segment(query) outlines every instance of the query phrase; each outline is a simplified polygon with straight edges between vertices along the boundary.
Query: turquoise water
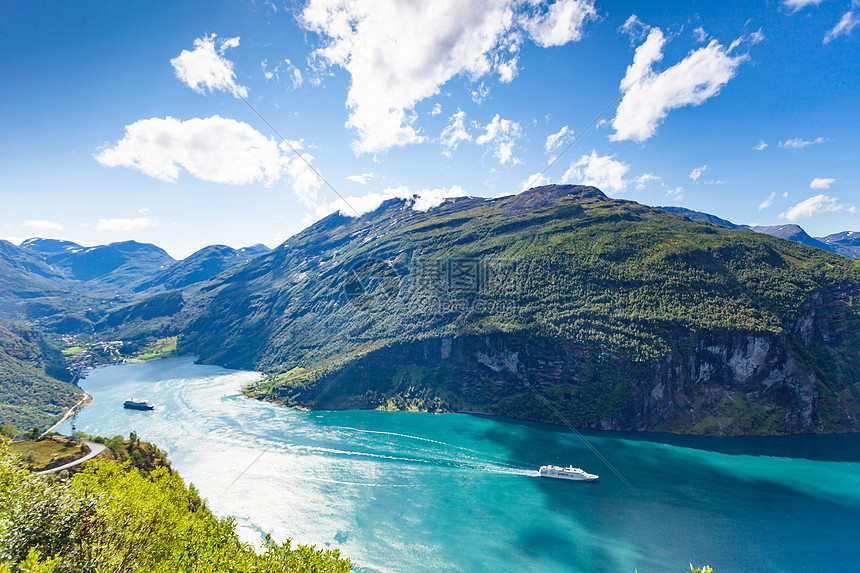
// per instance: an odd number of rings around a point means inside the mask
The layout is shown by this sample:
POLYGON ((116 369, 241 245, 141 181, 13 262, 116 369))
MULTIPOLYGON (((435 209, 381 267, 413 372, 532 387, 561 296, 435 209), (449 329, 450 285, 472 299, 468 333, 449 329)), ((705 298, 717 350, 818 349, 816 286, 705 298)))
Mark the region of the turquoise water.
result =
POLYGON ((338 548, 356 564, 356 571, 569 571, 680 572, 694 565, 710 564, 718 571, 860 571, 860 436, 818 436, 769 439, 714 439, 635 434, 589 433, 586 438, 634 488, 628 487, 576 436, 555 427, 460 414, 440 415, 364 411, 300 412, 243 398, 239 389, 259 375, 194 364, 188 357, 109 367, 93 371, 80 384, 95 400, 76 420, 77 429, 100 435, 128 434, 131 430, 167 450, 175 468, 198 487, 218 515, 235 515, 241 537, 256 542, 265 532, 321 547, 338 548), (579 483, 537 478, 537 468, 545 463, 574 464, 602 477, 595 483, 579 483), (158 406, 151 412, 124 410, 121 402, 132 396, 149 399, 158 406))

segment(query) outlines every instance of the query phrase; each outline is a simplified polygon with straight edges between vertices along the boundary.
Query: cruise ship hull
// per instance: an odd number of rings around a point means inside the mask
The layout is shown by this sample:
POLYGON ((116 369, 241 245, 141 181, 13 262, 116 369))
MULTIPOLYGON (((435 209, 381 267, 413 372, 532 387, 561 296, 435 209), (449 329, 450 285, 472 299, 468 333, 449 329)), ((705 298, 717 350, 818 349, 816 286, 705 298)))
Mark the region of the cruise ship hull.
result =
POLYGON ((581 469, 571 466, 567 467, 551 466, 542 466, 539 471, 539 475, 542 477, 575 481, 593 481, 598 479, 598 475, 588 473, 581 469))
POLYGON ((574 481, 593 481, 599 478, 597 476, 591 477, 573 476, 561 475, 557 475, 541 473, 541 477, 574 481))

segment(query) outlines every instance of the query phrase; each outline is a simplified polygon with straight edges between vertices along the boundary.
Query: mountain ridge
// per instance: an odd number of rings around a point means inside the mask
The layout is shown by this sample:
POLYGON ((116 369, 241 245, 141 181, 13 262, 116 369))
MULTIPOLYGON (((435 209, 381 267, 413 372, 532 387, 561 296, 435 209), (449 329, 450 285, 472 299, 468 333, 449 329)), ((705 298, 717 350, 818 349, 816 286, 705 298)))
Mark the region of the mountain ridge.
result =
MULTIPOLYGON (((453 197, 427 211, 418 199, 391 199, 358 218, 333 212, 273 249, 227 269, 206 260, 250 256, 223 246, 210 246, 185 260, 152 275, 160 278, 136 293, 93 304, 82 298, 64 312, 38 319, 53 332, 92 331, 105 338, 134 340, 179 335, 179 351, 209 363, 264 370, 267 380, 246 390, 248 395, 292 406, 476 411, 558 424, 549 403, 571 423, 584 428, 730 434, 856 431, 860 397, 850 382, 860 371, 860 262, 770 235, 694 221, 662 209, 610 198, 592 186, 550 185, 501 198, 453 197)), ((37 309, 43 298, 21 303, 37 309)), ((34 271, 51 270, 36 259, 34 271)))
POLYGON ((860 232, 852 231, 844 231, 823 237, 811 237, 801 226, 794 224, 789 224, 765 226, 757 225, 739 225, 711 214, 680 207, 668 206, 662 206, 657 208, 688 217, 693 220, 697 220, 734 229, 743 229, 766 234, 794 241, 837 254, 851 258, 860 258, 860 232))
POLYGON ((392 200, 357 218, 335 213, 315 223, 269 253, 221 275, 190 296, 176 318, 181 350, 213 363, 265 370, 269 379, 247 390, 251 396, 295 406, 468 410, 559 423, 523 383, 521 376, 543 379, 535 389, 579 427, 707 433, 786 433, 854 430, 860 397, 849 381, 857 374, 858 290, 859 262, 772 236, 689 221, 661 209, 610 198, 592 186, 546 186, 507 198, 454 198, 428 212, 415 211, 407 200, 392 200), (472 262, 489 282, 477 284, 475 291, 452 291, 450 284, 426 291, 416 283, 422 262, 430 262, 430 275, 451 277, 456 264, 472 262), (508 261, 515 276, 504 278, 508 261), (512 369, 498 356, 509 356, 512 369))

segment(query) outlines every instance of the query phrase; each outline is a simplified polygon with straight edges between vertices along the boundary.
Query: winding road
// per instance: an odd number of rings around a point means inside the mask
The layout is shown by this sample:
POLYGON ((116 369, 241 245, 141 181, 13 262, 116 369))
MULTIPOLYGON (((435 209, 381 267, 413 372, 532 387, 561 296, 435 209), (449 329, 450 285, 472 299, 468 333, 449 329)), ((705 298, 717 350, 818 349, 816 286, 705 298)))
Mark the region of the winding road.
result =
POLYGON ((54 468, 38 472, 37 475, 60 472, 60 471, 74 467, 83 463, 99 455, 107 448, 102 444, 88 441, 84 441, 90 449, 90 453, 83 457, 67 464, 54 468))
POLYGON ((83 407, 82 405, 89 400, 91 401, 92 397, 85 392, 81 400, 69 409, 59 421, 42 433, 42 435, 45 435, 56 430, 58 428, 67 420, 75 414, 77 410, 83 407))

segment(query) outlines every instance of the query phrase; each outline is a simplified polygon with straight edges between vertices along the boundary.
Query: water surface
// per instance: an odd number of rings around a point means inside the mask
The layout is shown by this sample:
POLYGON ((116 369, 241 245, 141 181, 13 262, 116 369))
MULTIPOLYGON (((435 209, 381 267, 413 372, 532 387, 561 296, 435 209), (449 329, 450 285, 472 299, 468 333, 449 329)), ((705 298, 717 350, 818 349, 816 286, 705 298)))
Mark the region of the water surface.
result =
POLYGON ((460 414, 440 415, 367 411, 296 411, 241 397, 240 387, 259 378, 259 374, 198 365, 189 357, 108 367, 95 370, 80 384, 95 400, 76 418, 77 429, 96 435, 128 434, 132 430, 167 451, 175 469, 197 486, 218 516, 235 515, 241 537, 254 542, 266 533, 319 547, 340 548, 360 572, 469 571, 578 571, 672 572, 707 563, 718 571, 860 571, 860 436, 814 436, 768 439, 716 439, 635 434, 589 433, 585 437, 635 489, 630 489, 575 435, 556 427, 460 414), (537 467, 546 463, 575 464, 602 477, 595 483, 580 483, 538 478, 537 467), (158 406, 151 412, 124 410, 121 402, 132 396, 151 400, 158 406))

